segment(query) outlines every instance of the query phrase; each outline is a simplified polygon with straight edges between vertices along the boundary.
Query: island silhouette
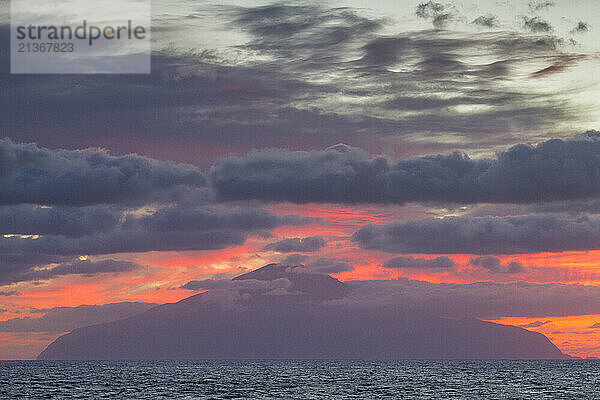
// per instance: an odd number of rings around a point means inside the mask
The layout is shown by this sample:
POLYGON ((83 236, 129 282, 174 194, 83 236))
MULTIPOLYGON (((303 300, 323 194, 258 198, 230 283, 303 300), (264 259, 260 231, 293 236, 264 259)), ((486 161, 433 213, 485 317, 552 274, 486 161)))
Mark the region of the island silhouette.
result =
POLYGON ((351 290, 350 286, 328 275, 313 272, 301 266, 270 264, 225 282, 216 289, 194 295, 178 302, 156 306, 142 313, 120 320, 79 328, 56 339, 38 356, 38 360, 209 359, 539 359, 569 359, 544 335, 521 328, 473 319, 445 318, 398 305, 378 306, 345 301, 351 290))

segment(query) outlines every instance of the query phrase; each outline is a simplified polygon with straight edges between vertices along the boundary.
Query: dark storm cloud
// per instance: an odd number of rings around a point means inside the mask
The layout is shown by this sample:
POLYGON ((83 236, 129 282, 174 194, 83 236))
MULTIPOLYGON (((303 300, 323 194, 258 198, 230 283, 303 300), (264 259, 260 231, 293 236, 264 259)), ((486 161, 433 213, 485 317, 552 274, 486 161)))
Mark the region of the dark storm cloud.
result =
POLYGON ((432 283, 400 278, 396 280, 380 281, 360 281, 346 282, 352 289, 346 298, 338 302, 362 308, 367 305, 383 306, 388 305, 402 306, 438 315, 473 318, 490 319, 505 317, 524 317, 533 318, 596 314, 600 312, 600 288, 596 286, 570 285, 556 283, 548 284, 540 284, 521 282, 506 283, 479 282, 470 284, 432 283))
POLYGON ((83 305, 75 307, 56 307, 49 310, 45 310, 45 315, 38 318, 15 318, 5 321, 0 321, 0 332, 68 332, 80 327, 114 321, 132 316, 148 310, 156 306, 156 304, 150 303, 145 303, 123 302, 124 303, 114 303, 102 305, 83 305))
POLYGON ((11 271, 6 271, 0 267, 0 285, 6 285, 19 282, 48 280, 59 276, 70 275, 77 275, 92 276, 104 273, 118 273, 130 271, 140 267, 139 265, 130 262, 111 260, 106 260, 94 262, 87 260, 77 260, 70 263, 66 263, 44 269, 27 268, 23 270, 11 271))
POLYGON ((299 238, 288 238, 268 245, 263 248, 263 250, 280 252, 284 253, 303 252, 315 252, 320 250, 326 246, 326 242, 321 236, 311 236, 313 237, 299 238))
POLYGON ((324 151, 292 152, 277 150, 251 153, 245 157, 229 157, 219 161, 211 173, 212 183, 219 197, 225 200, 256 199, 267 201, 290 201, 299 203, 314 202, 339 202, 348 203, 371 202, 398 202, 439 199, 466 196, 475 201, 478 194, 473 186, 473 178, 489 166, 489 161, 474 162, 460 155, 442 156, 402 161, 392 167, 384 157, 370 160, 362 150, 343 146, 338 146, 324 151))
POLYGON ((366 203, 443 202, 466 203, 490 202, 497 203, 537 203, 561 200, 589 199, 600 196, 600 142, 577 140, 572 141, 550 140, 535 146, 517 145, 491 159, 473 160, 463 154, 441 155, 399 160, 394 164, 383 158, 369 159, 364 151, 346 146, 337 146, 324 151, 294 152, 279 150, 252 152, 244 157, 230 157, 220 160, 212 170, 210 178, 219 198, 225 200, 241 200, 256 199, 266 201, 366 203))
MULTIPOLYGON (((575 139, 570 141, 550 140, 536 146, 518 145, 503 153, 499 154, 497 160, 487 172, 479 178, 482 186, 488 190, 493 191, 497 201, 530 203, 557 200, 584 199, 597 197, 600 193, 600 142, 575 139)), ((586 134, 593 137, 597 136, 598 132, 591 131, 586 134)))
POLYGON ((477 257, 470 260, 468 265, 484 268, 493 273, 502 273, 513 274, 526 272, 528 270, 521 263, 516 261, 512 261, 504 265, 501 264, 501 260, 494 256, 480 256, 482 257, 477 257))
POLYGON ((290 215, 279 216, 269 211, 253 208, 224 210, 208 208, 194 208, 190 209, 161 209, 149 215, 135 217, 130 216, 114 228, 104 232, 99 231, 83 237, 68 237, 61 235, 46 235, 36 238, 13 236, 0 238, 0 254, 44 254, 69 255, 106 254, 128 252, 140 252, 168 250, 198 250, 219 249, 242 244, 250 233, 259 233, 279 226, 321 223, 319 218, 290 215))
MULTIPOLYGON (((380 250, 392 253, 419 253, 434 254, 439 253, 494 254, 506 254, 592 250, 600 249, 600 217, 571 218, 555 215, 530 215, 526 216, 502 217, 464 218, 451 217, 392 223, 380 225, 366 225, 353 234, 353 238, 362 248, 380 250)), ((521 270, 522 265, 504 266, 509 269, 521 270)), ((490 266, 485 260, 479 260, 477 265, 490 266)))
POLYGON ((95 151, 79 151, 51 150, 39 147, 33 144, 17 144, 4 138, 0 143, 0 204, 5 205, 28 203, 47 205, 81 206, 99 204, 146 204, 163 196, 167 196, 181 187, 202 188, 206 185, 206 179, 200 172, 190 167, 168 162, 162 162, 134 155, 114 157, 95 151))
MULTIPOLYGON (((3 189, 0 195, 0 204, 12 204, 0 208, 0 265, 3 273, 20 275, 31 267, 64 261, 59 256, 169 250, 195 250, 218 249, 242 244, 248 234, 265 232, 278 226, 319 223, 321 219, 291 215, 280 216, 265 210, 250 208, 229 210, 203 207, 196 205, 210 198, 206 178, 192 167, 135 156, 113 157, 97 151, 72 151, 43 149, 35 145, 16 144, 4 139, 0 144, 0 181, 3 189), (150 213, 131 213, 125 207, 149 204, 159 209, 150 213), (36 203, 46 205, 42 207, 16 203, 36 203)), ((48 269, 35 276, 63 274, 65 266, 48 269)))
POLYGON ((399 256, 386 261, 382 266, 386 268, 399 269, 417 269, 440 270, 440 271, 454 268, 457 266, 451 258, 444 256, 437 257, 433 259, 426 259, 422 257, 417 257, 399 256))
POLYGON ((57 207, 49 208, 25 205, 0 207, 0 234, 43 235, 61 235, 75 237, 87 235, 99 232, 106 232, 117 225, 121 217, 121 212, 103 206, 78 208, 74 207, 57 207))

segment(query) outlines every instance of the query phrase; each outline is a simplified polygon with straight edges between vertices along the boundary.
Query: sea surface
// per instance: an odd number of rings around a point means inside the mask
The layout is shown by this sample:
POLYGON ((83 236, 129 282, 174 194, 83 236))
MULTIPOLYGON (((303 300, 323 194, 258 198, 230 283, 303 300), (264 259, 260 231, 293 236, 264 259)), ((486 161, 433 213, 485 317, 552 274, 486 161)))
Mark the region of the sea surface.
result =
POLYGON ((400 399, 438 398, 477 399, 600 399, 600 361, 588 360, 542 361, 292 361, 38 361, 0 361, 0 399, 350 399, 354 398, 369 399, 391 398, 400 399))

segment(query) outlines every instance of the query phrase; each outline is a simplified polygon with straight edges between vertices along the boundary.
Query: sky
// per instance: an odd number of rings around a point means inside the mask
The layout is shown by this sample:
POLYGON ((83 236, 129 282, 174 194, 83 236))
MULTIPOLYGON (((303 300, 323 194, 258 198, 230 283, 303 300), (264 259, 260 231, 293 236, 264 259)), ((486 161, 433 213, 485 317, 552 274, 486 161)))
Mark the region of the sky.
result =
POLYGON ((81 306, 127 302, 118 313, 139 311, 140 303, 174 302, 272 262, 298 264, 355 285, 356 301, 399 302, 445 316, 474 318, 515 325, 546 334, 563 352, 580 357, 600 357, 600 98, 598 1, 366 1, 274 3, 249 1, 198 2, 177 0, 153 2, 151 75, 10 75, 7 1, 0 2, 0 286, 0 358, 32 358, 59 335, 82 323, 81 306))

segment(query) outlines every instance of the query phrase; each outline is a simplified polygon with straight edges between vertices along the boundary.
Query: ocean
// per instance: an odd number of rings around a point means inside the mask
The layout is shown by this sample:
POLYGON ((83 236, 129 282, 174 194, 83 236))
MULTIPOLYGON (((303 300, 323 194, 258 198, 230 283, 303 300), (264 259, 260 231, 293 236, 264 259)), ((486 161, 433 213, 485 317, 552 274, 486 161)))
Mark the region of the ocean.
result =
POLYGON ((275 361, 182 361, 0 361, 0 399, 304 399, 382 399, 386 398, 405 399, 455 398, 460 399, 555 399, 600 398, 600 361, 590 360, 543 361, 319 361, 297 360, 275 361))

